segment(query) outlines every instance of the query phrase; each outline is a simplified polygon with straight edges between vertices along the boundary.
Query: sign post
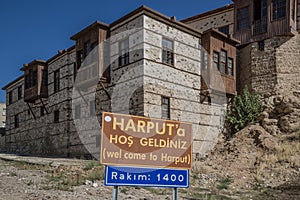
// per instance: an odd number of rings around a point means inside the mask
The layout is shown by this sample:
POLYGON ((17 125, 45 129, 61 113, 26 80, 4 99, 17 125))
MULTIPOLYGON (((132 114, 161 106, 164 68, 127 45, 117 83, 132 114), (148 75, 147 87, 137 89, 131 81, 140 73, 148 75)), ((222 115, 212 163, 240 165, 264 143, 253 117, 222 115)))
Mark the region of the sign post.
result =
POLYGON ((114 200, 118 200, 118 191, 119 187, 118 189, 119 186, 114 186, 113 192, 113 196, 112 199, 114 200))
POLYGON ((192 125, 188 123, 169 120, 157 119, 104 112, 102 118, 101 152, 100 157, 100 163, 107 165, 105 175, 105 186, 114 186, 113 199, 117 199, 118 191, 118 186, 122 185, 133 186, 144 186, 167 187, 173 188, 173 200, 178 199, 178 188, 189 187, 189 171, 192 165, 192 125))

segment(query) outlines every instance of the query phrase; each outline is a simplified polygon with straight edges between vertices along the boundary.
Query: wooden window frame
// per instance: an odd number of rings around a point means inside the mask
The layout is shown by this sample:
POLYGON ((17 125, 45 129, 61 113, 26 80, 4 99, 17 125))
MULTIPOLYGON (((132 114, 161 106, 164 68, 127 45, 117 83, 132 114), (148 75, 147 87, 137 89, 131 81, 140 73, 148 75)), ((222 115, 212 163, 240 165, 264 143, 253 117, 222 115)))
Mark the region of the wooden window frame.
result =
POLYGON ((227 64, 228 60, 227 62, 228 56, 228 52, 226 50, 222 49, 221 48, 220 54, 219 61, 220 59, 219 64, 219 70, 222 74, 226 74, 227 64), (226 53, 225 54, 225 57, 222 56, 222 52, 226 53), (224 71, 221 70, 223 70, 222 66, 224 65, 224 71), (222 58, 225 58, 225 61, 222 60, 222 58))
POLYGON ((271 12, 272 14, 272 18, 271 16, 272 21, 275 21, 285 19, 287 15, 287 2, 286 0, 272 0, 271 8, 272 12, 271 12), (281 14, 281 12, 284 13, 282 16, 280 16, 282 15, 278 16, 279 11, 281 14), (279 4, 283 2, 282 1, 284 1, 285 4, 281 5, 279 4))
POLYGON ((165 37, 163 37, 162 40, 162 63, 169 65, 174 66, 174 40, 169 39, 165 37), (171 49, 168 45, 164 45, 165 42, 170 43, 171 43, 171 49))
POLYGON ((45 69, 43 69, 42 72, 42 86, 48 86, 48 71, 45 69))
POLYGON ((171 115, 170 117, 170 97, 162 96, 161 97, 161 108, 162 116, 161 114, 162 119, 170 119, 171 115), (167 104, 163 101, 166 100, 169 102, 167 104), (167 116, 164 115, 164 112, 168 112, 167 113, 167 116), (167 107, 166 111, 165 110, 164 106, 168 106, 167 107))
POLYGON ((219 70, 220 68, 220 53, 216 51, 213 51, 213 69, 215 70, 219 70), (214 56, 217 55, 217 60, 215 60, 216 57, 214 56), (216 64, 216 68, 215 66, 216 64))
POLYGON ((120 67, 126 65, 128 65, 130 63, 130 59, 129 44, 129 37, 127 37, 127 38, 120 41, 119 40, 118 46, 119 44, 119 57, 118 62, 119 60, 118 66, 120 67))
POLYGON ((21 86, 18 86, 17 90, 18 94, 18 100, 21 100, 23 96, 23 85, 19 85, 21 86))
POLYGON ((60 89, 60 69, 57 70, 52 73, 54 73, 53 77, 54 75, 53 81, 54 79, 54 93, 57 93, 60 89))
POLYGON ((227 73, 228 75, 233 77, 234 75, 234 59, 230 57, 228 57, 227 66, 227 73), (232 63, 231 68, 231 72, 230 74, 230 69, 229 71, 230 67, 230 63, 229 65, 230 61, 232 63))
POLYGON ((10 91, 8 94, 8 99, 9 105, 13 103, 13 91, 10 91))
POLYGON ((229 35, 230 29, 229 25, 224 25, 226 26, 219 27, 218 30, 219 31, 225 34, 225 35, 229 35))
POLYGON ((237 28, 235 29, 240 30, 251 28, 250 27, 250 8, 251 7, 248 6, 244 7, 237 9, 237 28), (245 13, 246 9, 248 13, 247 17, 245 13))

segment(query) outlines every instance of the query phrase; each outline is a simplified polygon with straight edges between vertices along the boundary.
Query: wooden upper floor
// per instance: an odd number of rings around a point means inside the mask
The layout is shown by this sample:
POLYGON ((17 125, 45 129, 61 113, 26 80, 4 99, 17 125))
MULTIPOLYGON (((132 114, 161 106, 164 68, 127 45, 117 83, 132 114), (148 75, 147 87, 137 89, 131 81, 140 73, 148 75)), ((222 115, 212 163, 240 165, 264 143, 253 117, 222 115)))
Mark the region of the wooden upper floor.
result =
POLYGON ((276 36, 283 36, 281 35, 292 36, 297 33, 297 15, 299 15, 299 9, 297 9, 297 1, 299 0, 234 0, 234 25, 234 36, 237 40, 241 41, 241 45, 262 40, 276 36))
POLYGON ((47 98, 48 96, 48 66, 46 61, 40 60, 35 60, 28 64, 24 64, 23 68, 20 69, 25 72, 24 73, 24 101, 27 102, 36 102, 34 101, 40 98, 47 98))
POLYGON ((201 68, 201 86, 202 84, 201 90, 212 90, 216 91, 230 95, 235 95, 236 91, 236 45, 240 43, 232 38, 230 38, 226 35, 215 29, 211 29, 204 32, 202 38, 202 45, 204 49, 202 59, 203 57, 201 68))

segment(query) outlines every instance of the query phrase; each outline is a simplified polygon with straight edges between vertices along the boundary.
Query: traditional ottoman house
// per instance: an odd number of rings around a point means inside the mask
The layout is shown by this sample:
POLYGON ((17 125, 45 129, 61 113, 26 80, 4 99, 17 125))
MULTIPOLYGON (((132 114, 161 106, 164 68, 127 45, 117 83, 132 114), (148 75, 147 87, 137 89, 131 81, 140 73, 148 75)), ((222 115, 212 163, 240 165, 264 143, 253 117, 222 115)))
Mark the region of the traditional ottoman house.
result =
POLYGON ((76 157, 99 157, 100 141, 101 115, 104 111, 183 121, 193 123, 193 152, 196 159, 204 155, 215 145, 222 126, 227 102, 236 94, 236 46, 239 42, 216 29, 198 30, 182 22, 177 21, 175 17, 168 17, 149 8, 143 6, 110 24, 95 22, 70 38, 76 43, 73 47, 60 51, 47 61, 35 60, 23 66, 24 75, 20 77, 3 88, 7 93, 7 121, 6 134, 0 138, 5 144, 0 148, 12 152, 27 154, 67 156, 76 157))
POLYGON ((206 13, 191 17, 182 21, 190 26, 199 30, 205 30, 211 28, 215 28, 237 39, 240 43, 237 47, 237 91, 241 92, 243 88, 247 85, 249 89, 260 95, 269 109, 270 119, 266 119, 263 123, 265 129, 274 134, 278 133, 278 126, 281 131, 288 132, 297 129, 300 125, 299 105, 300 89, 300 54, 299 56, 300 42, 299 32, 300 28, 300 0, 234 0, 233 4, 206 13), (280 116, 277 112, 281 112, 280 116))

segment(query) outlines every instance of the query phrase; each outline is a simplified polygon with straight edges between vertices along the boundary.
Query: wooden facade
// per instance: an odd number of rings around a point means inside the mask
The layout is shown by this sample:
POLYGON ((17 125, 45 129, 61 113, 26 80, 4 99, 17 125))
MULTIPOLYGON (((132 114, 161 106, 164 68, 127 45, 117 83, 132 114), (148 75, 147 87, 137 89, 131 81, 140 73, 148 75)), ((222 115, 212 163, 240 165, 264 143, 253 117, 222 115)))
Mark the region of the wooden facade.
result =
POLYGON ((24 101, 27 102, 33 103, 37 100, 41 98, 48 98, 48 81, 47 79, 48 75, 48 71, 47 73, 48 67, 46 61, 40 60, 35 60, 28 64, 24 64, 23 68, 20 69, 24 71, 25 84, 24 89, 24 101))
POLYGON ((297 0, 297 13, 296 11, 297 15, 297 30, 300 31, 300 0, 297 0))
POLYGON ((71 37, 71 39, 76 41, 75 50, 76 48, 76 60, 77 60, 74 74, 77 76, 76 82, 76 88, 86 88, 95 85, 100 79, 105 82, 109 82, 110 78, 110 71, 106 66, 108 62, 105 59, 110 57, 105 55, 106 52, 102 50, 106 48, 107 44, 108 43, 104 41, 109 37, 109 25, 97 21, 71 37), (78 76, 78 71, 80 76, 78 76))
POLYGON ((202 82, 202 86, 201 90, 205 93, 205 91, 214 91, 218 93, 223 93, 225 92, 227 96, 232 96, 236 94, 236 46, 239 42, 218 31, 214 29, 211 29, 203 33, 202 40, 202 45, 205 50, 205 55, 207 52, 208 59, 203 58, 204 60, 205 63, 202 64, 201 70, 202 82), (220 54, 221 51, 226 52, 225 71, 220 71, 220 64, 221 60, 219 56, 216 62, 213 54, 220 54), (230 71, 226 68, 229 66, 229 61, 232 61, 232 71, 228 72, 230 71), (216 69, 216 65, 214 65, 218 63, 218 67, 216 69))
MULTIPOLYGON (((298 1, 298 8, 299 6, 299 0, 241 0, 234 0, 234 24, 235 22, 234 31, 234 38, 240 41, 242 45, 247 44, 253 42, 260 41, 276 36, 283 36, 281 35, 291 36, 295 35, 297 31, 297 16, 299 13, 299 9, 297 10, 297 1, 298 1), (240 22, 244 19, 244 23, 240 22)), ((300 19, 300 15, 298 18, 298 21, 300 19)))

